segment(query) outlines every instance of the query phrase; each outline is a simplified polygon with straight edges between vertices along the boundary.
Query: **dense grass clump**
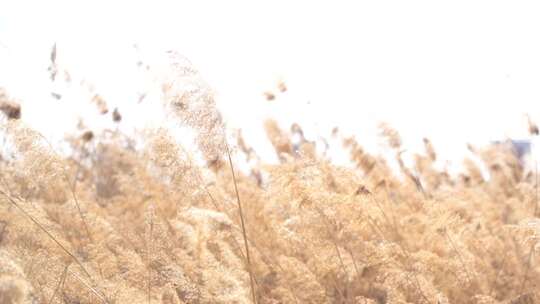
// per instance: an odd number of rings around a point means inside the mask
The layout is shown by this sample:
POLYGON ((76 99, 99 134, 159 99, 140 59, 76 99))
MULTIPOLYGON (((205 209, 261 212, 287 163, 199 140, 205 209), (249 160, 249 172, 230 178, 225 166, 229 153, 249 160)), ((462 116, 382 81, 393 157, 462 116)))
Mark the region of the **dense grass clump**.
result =
MULTIPOLYGON (((175 121, 194 130, 195 151, 179 144, 166 129, 149 131, 135 140, 117 131, 94 133, 88 130, 66 139, 70 154, 57 152, 38 132, 27 127, 12 111, 15 105, 2 93, 1 135, 4 144, 0 156, 0 303, 419 303, 535 303, 539 300, 540 264, 540 224, 536 173, 526 169, 510 150, 503 146, 473 150, 482 163, 464 160, 466 171, 456 177, 436 167, 437 152, 429 140, 425 139, 425 153, 414 156, 415 164, 409 168, 402 159, 400 133, 383 124, 380 133, 394 153, 400 171, 392 170, 385 159, 367 152, 354 138, 341 138, 342 148, 348 150, 353 167, 336 166, 307 139, 297 124, 288 132, 272 120, 264 124, 280 163, 264 164, 239 134, 236 144, 227 143, 226 129, 207 86, 198 80, 196 72, 184 65, 176 54, 169 53, 172 71, 163 86, 163 99, 175 121), (251 169, 240 172, 232 159, 247 159, 251 169), (302 134, 301 141, 292 143, 292 133, 302 134), (479 166, 486 167, 488 178, 479 166)), ((115 123, 121 123, 121 116, 116 110, 115 123)))

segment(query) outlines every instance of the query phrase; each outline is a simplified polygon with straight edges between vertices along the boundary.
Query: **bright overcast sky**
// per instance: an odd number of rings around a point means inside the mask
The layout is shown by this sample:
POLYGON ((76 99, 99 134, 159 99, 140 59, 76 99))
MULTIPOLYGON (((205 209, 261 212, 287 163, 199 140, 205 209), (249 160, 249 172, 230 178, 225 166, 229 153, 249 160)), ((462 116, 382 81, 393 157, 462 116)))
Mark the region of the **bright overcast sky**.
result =
POLYGON ((540 120, 540 1, 460 1, 266 1, 147 1, 3 1, 0 5, 0 83, 29 104, 37 104, 34 109, 43 109, 43 103, 52 102, 48 89, 41 89, 48 81, 46 70, 50 49, 54 41, 58 43, 59 60, 73 73, 93 82, 99 91, 110 99, 125 99, 133 94, 130 77, 134 58, 132 45, 136 43, 143 49, 155 51, 174 48, 189 58, 216 91, 218 102, 231 125, 244 128, 247 139, 257 142, 264 117, 274 115, 285 123, 300 122, 309 131, 325 135, 336 125, 372 145, 376 122, 386 121, 401 131, 407 145, 418 146, 424 136, 430 137, 443 155, 451 159, 463 151, 465 142, 483 142, 506 137, 522 138, 526 136, 525 112, 540 120), (273 88, 281 77, 291 89, 270 107, 262 96, 262 92, 273 88))

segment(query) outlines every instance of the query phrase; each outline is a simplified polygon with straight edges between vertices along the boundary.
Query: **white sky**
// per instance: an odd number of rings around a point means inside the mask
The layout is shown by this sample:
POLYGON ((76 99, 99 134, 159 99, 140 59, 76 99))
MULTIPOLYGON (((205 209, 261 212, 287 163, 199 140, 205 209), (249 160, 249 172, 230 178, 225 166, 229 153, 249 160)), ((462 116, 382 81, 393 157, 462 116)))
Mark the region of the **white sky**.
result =
MULTIPOLYGON (((376 147, 375 126, 380 121, 387 121, 401 132, 407 146, 414 150, 420 146, 422 137, 430 137, 444 158, 456 160, 465 152, 465 142, 482 143, 507 136, 521 138, 526 136, 525 112, 540 121, 540 1, 434 1, 228 1, 3 1, 0 5, 0 83, 30 106, 23 108, 25 117, 46 129, 60 124, 59 119, 43 119, 45 111, 51 111, 50 87, 46 69, 51 45, 57 41, 59 60, 77 77, 91 81, 102 95, 123 105, 135 102, 133 42, 151 52, 174 48, 189 58, 216 91, 218 101, 231 126, 244 128, 248 142, 263 146, 262 125, 263 117, 274 116, 284 123, 301 122, 307 133, 327 135, 336 124, 348 134, 354 134, 369 147, 376 147), (291 89, 270 106, 262 96, 262 92, 273 88, 282 77, 291 89)), ((73 106, 72 113, 89 111, 77 105, 73 106)))

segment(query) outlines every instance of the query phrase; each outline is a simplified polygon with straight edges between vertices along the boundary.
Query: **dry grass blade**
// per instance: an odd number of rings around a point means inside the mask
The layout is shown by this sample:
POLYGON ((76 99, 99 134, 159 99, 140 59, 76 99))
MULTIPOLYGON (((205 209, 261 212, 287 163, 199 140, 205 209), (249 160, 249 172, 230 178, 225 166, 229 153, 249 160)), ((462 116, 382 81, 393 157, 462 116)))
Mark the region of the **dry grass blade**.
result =
POLYGON ((538 182, 538 163, 536 160, 535 165, 535 207, 533 217, 539 217, 540 215, 540 214, 538 214, 539 203, 538 182))
POLYGON ((68 269, 70 265, 68 263, 64 269, 64 271, 63 271, 59 281, 55 289, 48 302, 50 304, 54 299, 56 295, 60 289, 60 287, 64 285, 67 275, 68 269))
POLYGON ((327 232, 335 250, 343 272, 346 277, 348 274, 347 269, 343 260, 341 253, 339 249, 338 241, 336 237, 337 233, 335 226, 336 225, 333 225, 328 217, 319 207, 315 207, 315 209, 319 214, 323 220, 324 223, 327 230, 327 232))
MULTIPOLYGON (((20 212, 32 222, 41 230, 69 256, 81 269, 88 278, 92 280, 92 278, 90 274, 79 259, 72 253, 55 237, 40 223, 31 215, 26 211, 10 196, 2 190, 0 190, 0 194, 1 194, 20 212)), ((109 302, 97 291, 74 273, 70 271, 75 277, 93 293, 101 299, 105 304, 109 302)))
POLYGON ((489 296, 491 296, 493 292, 493 290, 496 285, 496 284, 504 269, 505 264, 508 256, 508 251, 506 251, 502 259, 502 261, 498 271, 497 272, 497 273, 488 293, 489 296))
POLYGON ((91 276, 84 266, 75 255, 70 252, 65 246, 61 244, 59 240, 55 237, 40 223, 31 215, 25 210, 10 196, 2 190, 0 190, 0 194, 2 194, 14 207, 31 221, 41 230, 69 256, 73 261, 79 265, 84 273, 91 279, 91 276))
MULTIPOLYGON (((528 279, 529 271, 530 271, 534 253, 535 251, 535 245, 536 244, 532 243, 529 250, 525 272, 523 276, 522 282, 521 282, 519 294, 522 294, 528 279)), ((536 161, 535 166, 535 207, 534 211, 533 216, 534 217, 538 216, 537 211, 539 202, 538 201, 538 165, 536 161)))
MULTIPOLYGON (((248 237, 248 242, 252 244, 253 248, 257 251, 257 253, 261 255, 263 261, 267 262, 267 265, 271 267, 275 267, 281 271, 284 275, 286 272, 284 268, 276 261, 270 258, 263 250, 259 249, 253 241, 248 237)), ((211 193, 207 188, 203 186, 202 189, 208 196, 215 209, 221 212, 227 213, 219 205, 211 193)), ((289 290, 293 297, 295 303, 300 303, 295 293, 288 284, 285 287, 289 290)), ((240 245, 234 237, 232 240, 236 248, 240 248, 240 245)), ((244 254, 240 249, 239 251, 242 259, 246 259, 244 254)), ((260 288, 258 281, 254 277, 255 285, 260 288)), ((236 230, 242 231, 241 228, 235 227, 236 230)))
MULTIPOLYGON (((62 165, 62 170, 63 176, 65 180, 68 185, 69 189, 75 204, 80 218, 82 222, 86 233, 88 238, 92 243, 94 242, 91 234, 85 217, 80 206, 80 205, 79 201, 75 192, 75 190, 76 178, 73 183, 71 183, 65 167, 63 166, 62 165)), ((37 132, 37 133, 47 144, 51 150, 54 150, 52 145, 41 133, 37 132)))
POLYGON ((446 229, 444 229, 443 232, 449 243, 454 251, 455 251, 459 261, 460 262, 467 277, 468 282, 472 282, 473 280, 473 278, 466 266, 464 258, 463 258, 461 253, 458 249, 454 243, 454 242, 446 229))
POLYGON ((523 274, 523 278, 521 283, 520 286, 519 294, 522 294, 525 288, 526 282, 527 284, 529 274, 531 267, 534 251, 535 244, 531 244, 529 252, 527 259, 526 267, 525 269, 525 273, 523 274))
POLYGON ((147 302, 150 303, 151 301, 151 279, 152 272, 151 265, 152 259, 151 255, 152 249, 153 238, 154 220, 153 207, 152 204, 149 208, 148 215, 149 219, 149 234, 147 242, 147 264, 148 270, 147 277, 148 275, 147 290, 147 302))
POLYGON ((71 271, 68 271, 68 272, 86 287, 96 296, 99 298, 102 303, 109 304, 110 302, 101 294, 94 288, 91 286, 81 278, 75 273, 71 271))
POLYGON ((255 291, 253 270, 252 270, 250 254, 247 235, 241 201, 239 193, 235 174, 231 156, 229 147, 226 144, 226 150, 231 171, 235 190, 241 223, 242 230, 245 248, 246 254, 246 259, 250 280, 251 296, 252 294, 253 303, 256 304, 257 300, 255 291))

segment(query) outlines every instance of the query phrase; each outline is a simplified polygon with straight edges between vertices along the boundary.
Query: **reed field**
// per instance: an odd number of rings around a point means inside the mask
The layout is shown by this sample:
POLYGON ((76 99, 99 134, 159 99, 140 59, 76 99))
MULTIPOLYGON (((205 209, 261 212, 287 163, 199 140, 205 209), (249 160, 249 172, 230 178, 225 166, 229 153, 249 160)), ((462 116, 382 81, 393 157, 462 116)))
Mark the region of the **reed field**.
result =
MULTIPOLYGON (((355 303, 359 304, 408 303, 502 303, 523 304, 540 302, 540 213, 537 171, 521 162, 509 146, 469 147, 476 160, 463 159, 465 170, 456 176, 436 166, 437 148, 424 138, 425 152, 415 155, 412 167, 402 160, 403 145, 398 131, 389 124, 380 124, 380 134, 394 158, 390 159, 367 152, 357 138, 345 136, 336 128, 328 140, 350 155, 351 166, 337 166, 302 133, 301 125, 285 126, 271 120, 261 121, 279 161, 266 164, 239 132, 230 131, 217 108, 210 88, 199 77, 196 70, 170 52, 170 71, 160 86, 162 103, 174 122, 193 132, 193 146, 181 145, 169 129, 160 128, 131 136, 117 130, 97 132, 81 124, 77 133, 66 135, 63 150, 48 141, 39 131, 31 128, 21 119, 26 111, 6 89, 0 93, 0 304, 31 303, 161 303, 165 304, 240 303, 355 303), (397 162, 397 171, 388 163, 397 162)), ((122 112, 107 108, 107 101, 96 97, 88 101, 116 124, 123 124, 122 112)), ((51 76, 63 75, 52 59, 51 76)), ((530 137, 539 132, 531 120, 530 137)), ((275 93, 267 93, 268 102, 275 102, 275 93)), ((280 82, 278 91, 286 92, 286 85, 280 82)))

